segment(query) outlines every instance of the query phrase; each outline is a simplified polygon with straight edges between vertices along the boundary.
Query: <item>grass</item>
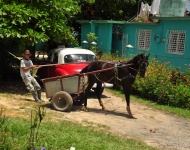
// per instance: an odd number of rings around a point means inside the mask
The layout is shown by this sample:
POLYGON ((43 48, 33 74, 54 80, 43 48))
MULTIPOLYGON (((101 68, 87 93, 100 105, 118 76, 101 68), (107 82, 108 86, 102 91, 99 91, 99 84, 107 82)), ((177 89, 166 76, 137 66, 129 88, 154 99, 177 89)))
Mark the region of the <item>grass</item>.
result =
MULTIPOLYGON (((146 145, 141 141, 134 139, 129 139, 117 136, 113 134, 108 132, 108 127, 103 125, 95 124, 86 120, 84 125, 79 124, 63 120, 54 122, 55 121, 49 121, 48 119, 43 119, 46 121, 42 121, 41 125, 39 129, 37 141, 34 142, 35 147, 39 150, 44 147, 48 150, 67 150, 74 146, 76 150, 112 150, 116 149, 125 150, 154 150, 156 149, 146 145)), ((4 150, 8 149, 9 150, 23 150, 28 148, 30 136, 31 126, 31 120, 29 119, 17 117, 5 117, 8 118, 4 121, 2 126, 0 117, 0 150, 4 150)), ((13 94, 5 93, 0 93, 0 97, 11 98, 15 96, 13 94)), ((50 116, 45 116, 47 118, 50 116)))
MULTIPOLYGON (((105 132, 101 130, 100 131, 93 127, 88 126, 88 127, 75 123, 67 121, 61 121, 56 123, 52 122, 42 122, 39 130, 38 137, 38 142, 35 143, 36 148, 41 149, 41 147, 45 147, 48 150, 67 150, 71 148, 69 147, 74 147, 78 150, 115 150, 113 149, 126 150, 128 149, 133 150, 154 150, 155 148, 150 147, 146 145, 142 142, 134 139, 124 139, 105 132)), ((16 149, 25 149, 28 142, 30 129, 29 128, 30 124, 30 120, 25 119, 21 118, 9 118, 5 121, 7 126, 6 129, 7 134, 6 135, 7 140, 9 140, 9 150, 16 149)), ((2 149, 2 142, 0 145, 0 149, 2 149)))
MULTIPOLYGON (((165 105, 160 105, 156 103, 154 103, 151 101, 141 98, 140 98, 137 96, 131 95, 131 99, 135 101, 140 102, 149 106, 153 108, 155 108, 166 112, 171 113, 179 117, 184 117, 182 118, 190 119, 190 110, 179 108, 169 106, 165 105)), ((115 94, 116 95, 120 97, 124 98, 124 94, 123 93, 121 90, 111 89, 106 89, 108 90, 115 94)))

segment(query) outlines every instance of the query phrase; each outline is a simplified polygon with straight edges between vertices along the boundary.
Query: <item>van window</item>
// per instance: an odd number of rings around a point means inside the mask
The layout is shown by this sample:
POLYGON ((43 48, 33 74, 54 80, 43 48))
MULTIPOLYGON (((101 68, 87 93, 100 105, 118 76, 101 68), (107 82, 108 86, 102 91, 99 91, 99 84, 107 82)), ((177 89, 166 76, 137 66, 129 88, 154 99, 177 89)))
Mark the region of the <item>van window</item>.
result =
POLYGON ((95 55, 85 54, 69 54, 71 55, 66 55, 64 58, 65 63, 82 62, 95 60, 95 55))

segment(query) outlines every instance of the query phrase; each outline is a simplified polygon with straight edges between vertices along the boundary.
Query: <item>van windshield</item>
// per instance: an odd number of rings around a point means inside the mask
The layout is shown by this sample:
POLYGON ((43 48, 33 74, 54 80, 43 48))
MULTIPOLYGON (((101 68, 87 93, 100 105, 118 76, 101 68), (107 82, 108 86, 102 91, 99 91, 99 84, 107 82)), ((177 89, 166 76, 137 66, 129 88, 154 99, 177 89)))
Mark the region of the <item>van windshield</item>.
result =
POLYGON ((95 56, 96 55, 86 54, 68 54, 70 55, 65 55, 64 60, 65 63, 82 62, 89 61, 92 61, 96 59, 95 56))

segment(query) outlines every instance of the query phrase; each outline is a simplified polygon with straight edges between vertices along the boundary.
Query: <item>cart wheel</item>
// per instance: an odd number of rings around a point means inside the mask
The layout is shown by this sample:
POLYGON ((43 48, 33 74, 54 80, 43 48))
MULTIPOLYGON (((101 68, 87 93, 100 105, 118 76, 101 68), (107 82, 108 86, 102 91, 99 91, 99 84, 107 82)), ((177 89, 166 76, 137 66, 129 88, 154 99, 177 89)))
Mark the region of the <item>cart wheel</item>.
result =
POLYGON ((58 91, 60 92, 55 93, 52 98, 52 102, 51 102, 54 109, 58 110, 59 111, 69 111, 73 105, 73 100, 69 93, 62 91, 58 91))

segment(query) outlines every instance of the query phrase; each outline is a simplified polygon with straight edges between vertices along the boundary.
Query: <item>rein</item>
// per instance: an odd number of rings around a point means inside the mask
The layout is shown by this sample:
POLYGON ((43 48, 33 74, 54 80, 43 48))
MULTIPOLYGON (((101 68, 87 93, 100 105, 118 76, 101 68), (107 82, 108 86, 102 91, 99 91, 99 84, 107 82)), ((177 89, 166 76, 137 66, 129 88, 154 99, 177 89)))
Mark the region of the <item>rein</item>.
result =
MULTIPOLYGON (((124 79, 128 78, 129 75, 129 77, 133 76, 134 78, 133 74, 132 76, 130 72, 128 76, 124 76, 123 78, 119 78, 118 75, 118 68, 120 68, 128 66, 128 68, 129 68, 137 72, 140 70, 141 71, 140 67, 139 69, 136 69, 132 67, 129 66, 134 65, 133 63, 130 64, 122 66, 118 66, 116 63, 115 65, 113 69, 114 69, 115 75, 112 77, 107 81, 105 82, 110 82, 111 80, 115 78, 116 79, 115 82, 115 84, 118 80, 121 81, 124 79)), ((99 75, 94 74, 95 78, 99 81, 103 83, 105 83, 99 79, 98 76, 99 75)), ((139 63, 142 59, 141 59, 137 62, 139 63)), ((141 62, 144 63, 146 62, 141 62)))

